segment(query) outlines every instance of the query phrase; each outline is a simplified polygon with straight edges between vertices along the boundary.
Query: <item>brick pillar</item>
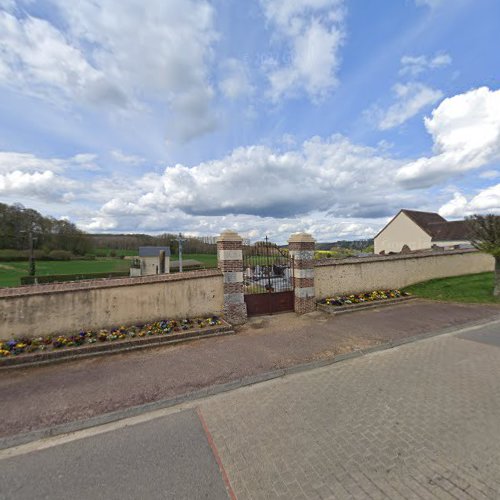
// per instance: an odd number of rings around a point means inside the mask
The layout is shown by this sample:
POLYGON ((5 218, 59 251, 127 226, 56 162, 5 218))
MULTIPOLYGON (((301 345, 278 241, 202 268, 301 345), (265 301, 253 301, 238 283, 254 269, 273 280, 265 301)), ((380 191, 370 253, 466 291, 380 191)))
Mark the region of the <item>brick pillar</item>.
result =
POLYGON ((288 246, 290 254, 294 259, 294 276, 295 290, 294 309, 296 313, 302 314, 314 311, 316 307, 314 281, 314 257, 315 241, 312 236, 306 233, 298 233, 292 235, 288 241, 288 246))
POLYGON ((247 319, 247 312, 246 305, 244 301, 243 284, 243 263, 242 238, 235 232, 229 230, 224 232, 218 237, 217 244, 218 266, 223 273, 224 285, 224 313, 226 320, 235 325, 245 323, 247 319))

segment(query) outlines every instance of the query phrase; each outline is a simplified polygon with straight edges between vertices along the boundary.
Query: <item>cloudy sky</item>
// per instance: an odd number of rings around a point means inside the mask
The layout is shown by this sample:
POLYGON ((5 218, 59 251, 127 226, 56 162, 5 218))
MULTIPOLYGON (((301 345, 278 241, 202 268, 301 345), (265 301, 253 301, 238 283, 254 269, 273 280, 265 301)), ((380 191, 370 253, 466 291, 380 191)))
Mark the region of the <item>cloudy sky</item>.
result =
POLYGON ((491 0, 117 0, 0 0, 0 202, 20 203, 56 217, 65 217, 90 232, 179 232, 212 236, 229 227, 254 240, 266 234, 281 243, 292 233, 304 229, 321 241, 371 237, 401 208, 431 210, 451 219, 479 212, 500 212, 500 1, 491 0))

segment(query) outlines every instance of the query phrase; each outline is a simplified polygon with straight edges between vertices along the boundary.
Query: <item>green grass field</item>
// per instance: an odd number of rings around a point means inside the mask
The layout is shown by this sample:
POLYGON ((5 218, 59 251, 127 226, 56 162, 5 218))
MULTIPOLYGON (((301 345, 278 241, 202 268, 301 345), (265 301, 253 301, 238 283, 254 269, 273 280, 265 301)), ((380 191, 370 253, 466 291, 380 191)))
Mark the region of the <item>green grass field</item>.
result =
MULTIPOLYGON (((36 261, 36 275, 67 274, 72 274, 96 272, 126 272, 130 266, 130 261, 119 259, 107 259, 85 260, 57 261, 36 261)), ((0 287, 20 286, 20 276, 28 276, 28 262, 0 262, 0 287)))
POLYGON ((112 252, 116 257, 125 256, 134 256, 138 255, 138 250, 117 249, 101 248, 97 248, 93 253, 98 257, 111 257, 112 252))
POLYGON ((493 272, 484 273, 439 279, 432 280, 407 287, 405 290, 415 296, 430 299, 446 301, 477 303, 489 303, 500 304, 500 298, 495 298, 492 294, 494 285, 493 272))
MULTIPOLYGON (((183 252, 183 260, 196 260, 202 263, 204 268, 213 268, 217 267, 217 254, 188 254, 190 253, 184 254, 183 252)), ((172 261, 178 261, 178 255, 172 255, 170 259, 172 261)))
MULTIPOLYGON (((97 258, 93 260, 50 261, 36 261, 36 274, 39 275, 92 273, 121 272, 125 272, 129 270, 131 261, 127 259, 111 258, 97 258)), ((7 262, 0 262, 0 287, 12 287, 20 285, 20 276, 28 276, 28 261, 19 262, 13 261, 7 262)), ((193 259, 201 262, 205 268, 212 267, 217 267, 217 256, 209 254, 184 254, 182 259, 193 259)), ((172 256, 171 261, 178 260, 178 256, 172 256)), ((129 251, 133 255, 137 255, 137 252, 129 251)))

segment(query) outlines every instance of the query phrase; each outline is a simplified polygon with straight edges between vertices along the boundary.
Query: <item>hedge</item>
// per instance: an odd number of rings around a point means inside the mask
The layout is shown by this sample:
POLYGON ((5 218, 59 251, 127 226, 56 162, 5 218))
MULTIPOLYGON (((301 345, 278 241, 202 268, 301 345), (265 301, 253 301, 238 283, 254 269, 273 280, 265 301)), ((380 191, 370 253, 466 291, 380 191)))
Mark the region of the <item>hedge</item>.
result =
MULTIPOLYGON (((47 261, 82 260, 96 260, 96 255, 91 254, 80 256, 71 255, 70 259, 65 257, 60 259, 57 254, 53 255, 51 251, 51 254, 34 254, 35 261, 47 261)), ((28 255, 24 255, 14 254, 15 255, 2 254, 0 257, 0 262, 26 262, 30 259, 28 255)))
POLYGON ((0 262, 15 262, 28 261, 28 257, 20 255, 0 255, 0 262))
POLYGON ((56 275, 28 276, 20 277, 21 285, 30 285, 35 284, 35 279, 38 284, 57 282, 75 281, 91 279, 97 279, 117 277, 129 277, 129 272, 102 272, 100 273, 88 273, 56 275))

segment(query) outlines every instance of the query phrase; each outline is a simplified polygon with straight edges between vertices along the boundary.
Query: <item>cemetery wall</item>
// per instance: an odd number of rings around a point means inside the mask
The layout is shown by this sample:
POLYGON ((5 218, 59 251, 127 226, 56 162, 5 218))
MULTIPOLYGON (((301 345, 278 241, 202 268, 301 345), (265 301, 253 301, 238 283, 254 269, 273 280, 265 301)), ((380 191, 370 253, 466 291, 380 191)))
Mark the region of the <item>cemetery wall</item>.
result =
POLYGON ((489 255, 472 250, 453 250, 449 251, 427 252, 386 256, 377 256, 362 258, 352 258, 339 260, 323 259, 315 262, 315 276, 314 280, 316 299, 322 299, 328 296, 376 290, 400 288, 430 279, 485 272, 494 270, 494 258, 489 255))
POLYGON ((105 328, 142 323, 161 319, 206 316, 212 314, 221 314, 223 309, 223 276, 219 270, 213 269, 143 277, 95 280, 0 289, 0 338, 7 339, 13 336, 23 336, 34 337, 39 335, 77 332, 81 329, 105 328))

